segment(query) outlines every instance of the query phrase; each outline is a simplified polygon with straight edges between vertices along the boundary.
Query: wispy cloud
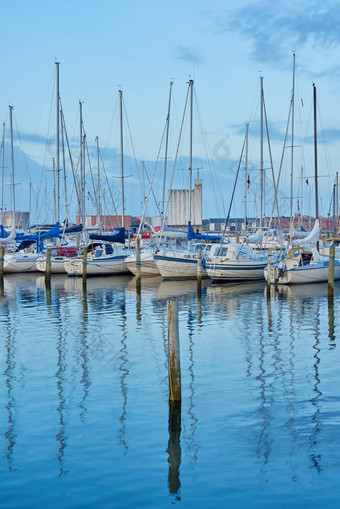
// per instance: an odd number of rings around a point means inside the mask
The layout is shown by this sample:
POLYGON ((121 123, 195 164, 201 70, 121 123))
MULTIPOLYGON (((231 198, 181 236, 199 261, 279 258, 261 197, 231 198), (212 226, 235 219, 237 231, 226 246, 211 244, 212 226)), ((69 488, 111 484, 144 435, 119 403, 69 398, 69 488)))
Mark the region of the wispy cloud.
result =
POLYGON ((248 4, 235 12, 223 15, 215 20, 215 28, 220 32, 232 31, 237 32, 252 43, 252 50, 251 55, 256 61, 273 62, 286 58, 288 52, 302 48, 308 45, 325 49, 333 48, 340 45, 340 33, 339 29, 340 19, 340 4, 335 0, 326 0, 322 2, 314 0, 279 0, 275 2, 271 0, 263 0, 248 4))
POLYGON ((192 48, 184 46, 181 46, 177 48, 177 55, 175 58, 184 62, 193 64, 198 65, 203 63, 203 57, 199 49, 195 48, 192 48))

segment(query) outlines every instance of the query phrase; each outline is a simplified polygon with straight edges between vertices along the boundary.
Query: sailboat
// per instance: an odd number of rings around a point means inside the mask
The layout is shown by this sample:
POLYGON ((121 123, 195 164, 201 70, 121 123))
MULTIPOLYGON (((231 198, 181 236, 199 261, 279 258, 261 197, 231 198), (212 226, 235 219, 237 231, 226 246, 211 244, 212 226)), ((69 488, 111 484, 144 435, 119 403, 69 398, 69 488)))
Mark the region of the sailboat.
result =
MULTIPOLYGON (((319 232, 320 234, 318 207, 318 178, 317 155, 317 130, 316 97, 316 87, 313 83, 314 122, 314 153, 315 175, 315 200, 316 218, 314 227, 311 233, 303 239, 292 243, 282 261, 269 270, 265 269, 264 273, 266 279, 276 284, 289 284, 316 283, 328 280, 329 270, 329 257, 319 253, 319 232)), ((334 265, 334 279, 340 279, 340 260, 336 258, 334 265)))
MULTIPOLYGON (((109 235, 94 234, 89 236, 95 243, 90 250, 87 259, 87 274, 92 276, 101 275, 108 275, 123 274, 130 273, 125 263, 126 257, 130 254, 129 250, 125 248, 125 230, 124 226, 125 222, 124 209, 124 182, 123 149, 123 114, 122 91, 119 91, 120 115, 120 139, 121 161, 121 183, 122 205, 122 215, 121 217, 122 227, 117 229, 113 234, 109 235)), ((71 258, 64 261, 64 267, 69 276, 82 276, 83 272, 83 259, 82 258, 71 258)))
MULTIPOLYGON (((202 249, 202 257, 205 250, 210 249, 203 245, 199 240, 195 243, 185 241, 178 239, 175 244, 162 246, 154 256, 155 264, 161 275, 165 279, 193 279, 197 277, 197 255, 198 249, 202 249)), ((192 136, 193 114, 193 91, 194 81, 189 79, 188 93, 190 96, 190 128, 189 151, 189 214, 188 223, 190 228, 192 209, 192 136)), ((208 278, 205 268, 202 269, 202 278, 208 278)))

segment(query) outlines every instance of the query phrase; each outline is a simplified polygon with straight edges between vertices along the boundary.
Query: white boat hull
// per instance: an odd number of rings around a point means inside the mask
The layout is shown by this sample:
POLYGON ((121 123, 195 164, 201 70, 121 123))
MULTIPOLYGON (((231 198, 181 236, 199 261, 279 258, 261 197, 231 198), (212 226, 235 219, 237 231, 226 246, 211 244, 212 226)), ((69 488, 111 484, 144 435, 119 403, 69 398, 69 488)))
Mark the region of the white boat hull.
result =
POLYGON ((266 265, 266 262, 257 262, 255 261, 251 263, 229 263, 225 262, 206 265, 207 274, 212 280, 216 282, 239 281, 255 281, 264 280, 264 269, 266 265))
POLYGON ((4 273, 16 273, 33 272, 37 272, 36 261, 38 257, 38 253, 22 253, 18 252, 16 253, 6 253, 4 256, 4 273))
MULTIPOLYGON (((156 255, 154 257, 157 269, 158 269, 163 279, 197 279, 197 259, 193 257, 181 258, 183 257, 175 257, 156 255)), ((202 278, 208 278, 207 272, 202 266, 202 278)))
MULTIPOLYGON (((60 257, 51 257, 51 266, 50 270, 51 274, 66 274, 66 271, 64 265, 64 261, 68 258, 60 257)), ((46 272, 46 259, 45 257, 43 258, 38 258, 36 262, 36 266, 37 270, 42 272, 46 272)))
MULTIPOLYGON (((322 266, 315 264, 315 265, 296 267, 290 269, 286 269, 283 273, 277 268, 272 269, 271 276, 271 281, 277 284, 301 284, 323 282, 328 281, 329 271, 328 263, 322 266)), ((340 279, 340 265, 335 264, 334 271, 334 279, 336 280, 340 279)), ((265 277, 268 278, 267 270, 265 270, 265 277)))
MULTIPOLYGON (((152 277, 161 275, 157 267, 153 256, 153 252, 145 252, 141 251, 141 276, 148 277, 152 277)), ((136 254, 134 253, 128 257, 125 261, 126 266, 130 272, 136 275, 137 270, 136 265, 136 254)))
MULTIPOLYGON (((106 275, 125 274, 130 273, 125 264, 125 256, 114 256, 100 257, 87 260, 87 276, 106 275)), ((65 260, 64 264, 65 270, 69 276, 82 276, 83 272, 83 260, 78 258, 71 259, 65 260)))

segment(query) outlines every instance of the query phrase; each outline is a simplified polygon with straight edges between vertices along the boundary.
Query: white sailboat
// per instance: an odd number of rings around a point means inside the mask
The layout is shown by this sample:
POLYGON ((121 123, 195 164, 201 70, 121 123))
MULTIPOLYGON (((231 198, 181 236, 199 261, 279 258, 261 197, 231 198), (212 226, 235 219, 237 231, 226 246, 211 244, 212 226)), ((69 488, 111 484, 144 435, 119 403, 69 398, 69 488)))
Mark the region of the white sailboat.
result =
POLYGON ((264 279, 264 269, 267 264, 267 253, 256 253, 249 245, 238 243, 221 243, 213 246, 206 260, 206 267, 207 275, 215 282, 244 281, 255 281, 264 279))
MULTIPOLYGON (((314 112, 314 152, 315 174, 315 198, 316 218, 314 227, 311 233, 302 240, 296 242, 291 245, 282 261, 270 270, 264 270, 265 278, 276 284, 295 284, 323 282, 328 280, 329 270, 329 257, 319 253, 319 235, 320 231, 318 214, 318 179, 317 156, 317 132, 316 109, 316 88, 314 83, 313 86, 314 112)), ((334 280, 340 279, 340 260, 336 258, 334 266, 334 280)))
MULTIPOLYGON (((125 274, 130 273, 124 261, 130 253, 130 250, 125 248, 125 227, 124 229, 125 219, 124 192, 124 168, 123 163, 124 159, 123 152, 123 114, 122 91, 119 91, 120 117, 120 126, 121 176, 122 212, 121 220, 123 228, 117 229, 118 233, 111 235, 90 235, 90 238, 97 242, 97 246, 88 254, 87 263, 87 275, 91 276, 125 274), (120 245, 111 245, 117 242, 123 244, 124 248, 120 245), (98 241, 105 243, 101 246, 98 246, 98 241), (118 241, 117 237, 122 237, 118 241)), ((82 276, 83 272, 83 257, 69 259, 64 261, 64 266, 65 270, 69 276, 82 276)), ((82 216, 85 217, 85 211, 82 216)))

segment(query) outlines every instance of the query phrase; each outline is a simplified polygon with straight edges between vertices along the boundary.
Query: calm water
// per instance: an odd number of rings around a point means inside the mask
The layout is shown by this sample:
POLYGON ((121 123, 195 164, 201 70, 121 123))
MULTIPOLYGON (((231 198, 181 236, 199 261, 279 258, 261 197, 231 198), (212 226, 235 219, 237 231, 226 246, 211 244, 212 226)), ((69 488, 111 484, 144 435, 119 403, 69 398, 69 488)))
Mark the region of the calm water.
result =
POLYGON ((43 275, 6 276, 0 299, 0 505, 7 508, 86 507, 166 507, 174 504, 180 507, 336 507, 340 502, 340 354, 338 342, 340 297, 335 298, 333 308, 328 306, 327 284, 282 288, 266 300, 263 284, 220 286, 204 285, 201 303, 197 299, 195 282, 162 282, 156 278, 143 283, 141 299, 136 299, 135 280, 129 277, 88 279, 86 294, 79 280, 59 276, 52 279, 51 291, 46 293, 43 275), (170 298, 178 301, 183 397, 181 408, 169 408, 167 378, 167 302, 170 298))

